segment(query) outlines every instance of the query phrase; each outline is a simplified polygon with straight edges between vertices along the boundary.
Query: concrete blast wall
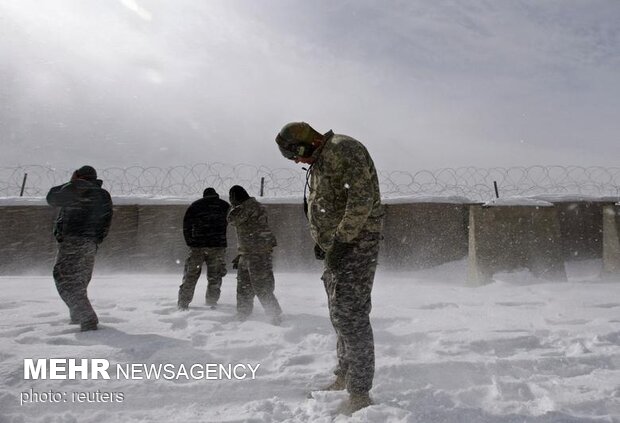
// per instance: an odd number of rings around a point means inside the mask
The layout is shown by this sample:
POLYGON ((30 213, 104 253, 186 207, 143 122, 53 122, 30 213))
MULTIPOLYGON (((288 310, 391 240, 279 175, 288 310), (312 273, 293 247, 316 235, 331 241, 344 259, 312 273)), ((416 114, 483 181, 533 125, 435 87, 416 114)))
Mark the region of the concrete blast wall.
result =
MULTIPOLYGON (((96 264, 97 271, 140 272, 177 272, 181 274, 187 250, 182 236, 182 221, 187 205, 169 204, 152 205, 118 205, 114 207, 114 215, 109 235, 99 248, 96 264)), ((387 205, 384 228, 385 232, 381 247, 380 265, 389 268, 407 269, 425 267, 463 258, 467 255, 467 206, 460 204, 443 204, 415 203, 387 205)), ((0 206, 0 274, 13 274, 30 273, 49 274, 55 258, 56 243, 51 233, 56 212, 52 207, 36 205, 0 206)), ((301 204, 265 204, 268 212, 270 224, 279 242, 274 254, 274 268, 281 271, 293 270, 321 269, 323 264, 315 259, 313 253, 314 244, 310 236, 307 222, 301 204)), ((228 261, 234 259, 236 248, 236 234, 234 228, 229 226, 228 235, 229 244, 228 261)))
POLYGON ((560 237, 562 256, 567 260, 601 258, 603 247, 603 208, 606 203, 586 201, 578 202, 563 201, 555 202, 552 201, 557 211, 557 217, 559 222, 561 238, 560 237))
POLYGON ((551 280, 565 281, 567 277, 565 272, 558 212, 557 207, 533 207, 513 206, 493 207, 471 206, 469 221, 469 268, 468 281, 470 285, 478 286, 491 282, 493 274, 500 271, 509 271, 527 267, 535 276, 551 280))
POLYGON ((380 264, 390 268, 401 269, 414 269, 430 267, 451 261, 458 260, 467 255, 467 232, 468 206, 464 204, 422 203, 410 203, 408 204, 387 204, 384 222, 384 242, 381 249, 380 264))
MULTIPOLYGON (((387 203, 384 224, 384 238, 381 245, 380 266, 385 269, 404 270, 424 268, 467 257, 469 236, 481 237, 480 233, 469 233, 471 228, 487 232, 490 245, 480 244, 477 260, 486 247, 491 252, 501 249, 505 239, 501 235, 517 229, 508 229, 507 223, 496 217, 484 224, 484 228, 470 226, 469 205, 457 203, 405 202, 387 203)), ((114 206, 114 216, 109 236, 100 247, 97 258, 96 272, 169 272, 181 274, 187 249, 182 236, 182 220, 188 204, 122 204, 114 206)), ((47 205, 0 205, 0 274, 50 274, 57 248, 51 232, 56 211, 47 205)), ((275 204, 267 203, 270 224, 279 242, 274 254, 274 266, 278 271, 321 270, 322 264, 313 257, 313 245, 301 204, 275 204)), ((552 208, 557 218, 561 256, 565 259, 602 257, 602 204, 582 202, 557 204, 552 208)), ((228 238, 229 242, 228 261, 235 257, 236 239, 234 228, 229 227, 228 238)), ((507 258, 506 263, 514 260, 507 258)))
POLYGON ((603 261, 603 271, 604 275, 616 275, 620 274, 620 206, 612 204, 604 205, 603 214, 603 232, 604 238, 603 261))

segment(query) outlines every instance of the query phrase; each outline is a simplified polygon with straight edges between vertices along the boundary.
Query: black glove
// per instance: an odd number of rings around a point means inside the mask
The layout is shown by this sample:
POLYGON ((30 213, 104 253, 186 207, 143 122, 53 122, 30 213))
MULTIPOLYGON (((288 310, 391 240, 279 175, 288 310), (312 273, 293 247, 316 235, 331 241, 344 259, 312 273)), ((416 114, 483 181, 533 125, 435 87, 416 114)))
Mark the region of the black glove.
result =
POLYGON ((238 269, 239 263, 240 255, 237 255, 232 261, 233 266, 231 267, 234 269, 238 269))
POLYGON ((354 244, 341 242, 337 240, 334 240, 332 247, 326 254, 326 261, 329 268, 336 269, 344 265, 343 260, 346 254, 353 249, 354 244))
POLYGON ((325 251, 316 243, 315 242, 314 249, 314 254, 316 259, 319 260, 324 260, 326 255, 325 251))

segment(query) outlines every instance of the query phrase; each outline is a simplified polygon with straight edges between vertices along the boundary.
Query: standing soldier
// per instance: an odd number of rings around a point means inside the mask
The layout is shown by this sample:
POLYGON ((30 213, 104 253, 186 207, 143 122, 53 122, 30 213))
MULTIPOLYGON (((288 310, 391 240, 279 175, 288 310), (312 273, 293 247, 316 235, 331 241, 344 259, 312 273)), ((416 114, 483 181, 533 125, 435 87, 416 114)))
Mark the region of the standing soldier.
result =
POLYGON ((179 289, 178 298, 178 309, 187 310, 190 302, 192 301, 196 285, 201 273, 203 262, 206 262, 208 284, 205 299, 206 303, 214 309, 220 297, 222 279, 227 273, 225 261, 227 242, 226 234, 227 226, 226 218, 230 205, 220 198, 214 188, 210 187, 204 190, 203 198, 192 203, 184 215, 183 229, 184 237, 190 252, 185 262, 183 282, 179 289))
POLYGON ((97 330, 98 318, 87 296, 87 288, 92 276, 97 247, 108 234, 112 216, 112 201, 108 192, 101 187, 102 183, 93 167, 85 165, 73 173, 70 182, 51 188, 46 199, 51 206, 60 207, 54 228, 54 234, 58 244, 58 251, 53 272, 56 286, 60 296, 69 308, 71 324, 80 324, 82 331, 97 330))
POLYGON ((297 163, 309 164, 310 190, 307 212, 312 236, 316 243, 315 252, 317 258, 325 257, 325 270, 322 277, 327 294, 330 318, 337 335, 338 366, 335 372, 337 378, 325 390, 341 390, 346 388, 349 393, 348 411, 352 413, 371 404, 369 393, 374 378, 374 339, 369 317, 371 309, 371 292, 376 268, 383 212, 380 196, 378 179, 374 164, 366 148, 358 141, 348 136, 336 134, 330 131, 323 135, 303 121, 286 124, 275 138, 282 156, 297 163))
POLYGON ((266 210, 254 197, 250 197, 243 187, 236 185, 229 190, 229 197, 232 207, 228 216, 228 221, 236 228, 238 243, 238 256, 235 260, 238 269, 237 280, 237 318, 243 322, 253 311, 254 296, 257 296, 266 313, 270 316, 274 325, 280 325, 282 311, 278 301, 274 294, 275 282, 272 267, 272 249, 277 245, 275 237, 269 227, 266 210))

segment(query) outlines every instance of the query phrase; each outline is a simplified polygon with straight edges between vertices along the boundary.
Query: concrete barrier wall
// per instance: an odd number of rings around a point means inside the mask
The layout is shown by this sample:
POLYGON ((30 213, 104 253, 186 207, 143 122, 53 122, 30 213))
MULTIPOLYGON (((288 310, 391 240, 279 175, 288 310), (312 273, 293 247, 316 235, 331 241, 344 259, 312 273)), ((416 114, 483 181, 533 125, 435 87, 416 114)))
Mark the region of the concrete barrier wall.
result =
POLYGON ((18 207, 0 207, 0 274, 19 274, 27 272, 37 273, 44 269, 51 271, 56 251, 56 243, 52 233, 53 223, 56 213, 53 208, 45 206, 20 206, 18 207))
POLYGON ((468 247, 468 206, 464 204, 434 203, 409 203, 407 204, 387 204, 384 222, 384 242, 381 249, 380 258, 380 265, 395 269, 416 269, 430 267, 443 263, 461 259, 467 255, 468 247))
MULTIPOLYGON (((394 270, 418 269, 464 258, 468 253, 468 230, 469 206, 461 203, 407 202, 402 201, 387 203, 380 257, 380 267, 394 270)), ((187 250, 182 235, 182 220, 189 202, 170 204, 116 204, 110 234, 101 246, 97 255, 96 272, 162 272, 181 273, 187 250)), ((29 273, 50 274, 56 251, 56 244, 51 232, 56 212, 52 207, 37 204, 0 205, 0 275, 29 273)), ((278 241, 274 257, 274 266, 278 271, 320 270, 323 264, 313 258, 313 244, 301 204, 279 204, 272 200, 266 203, 271 226, 278 241)), ((576 202, 558 208, 562 241, 566 258, 602 257, 602 208, 576 202)), ((236 248, 236 235, 234 229, 229 227, 228 238, 229 242, 228 261, 234 257, 236 248)))
POLYGON ((616 204, 606 204, 603 209, 603 236, 604 240, 603 253, 603 276, 617 276, 620 272, 620 206, 616 204))
POLYGON ((573 201, 551 201, 557 210, 557 214, 560 227, 562 250, 563 257, 567 260, 601 258, 603 247, 603 222, 602 217, 604 202, 584 201, 575 202, 573 201))
MULTIPOLYGON (((182 219, 188 204, 123 204, 114 206, 114 215, 109 235, 99 248, 95 270, 103 272, 181 272, 187 251, 182 234, 182 219)), ((393 269, 407 269, 425 267, 463 258, 467 253, 467 206, 460 204, 411 203, 413 204, 387 204, 384 239, 381 246, 380 265, 393 269)), ((56 212, 52 207, 38 205, 0 205, 0 274, 20 274, 24 273, 49 274, 55 258, 56 243, 51 233, 56 212)), ((277 204, 267 203, 270 224, 279 243, 274 255, 274 267, 279 271, 320 270, 323 263, 314 259, 313 244, 301 204, 277 204)), ((234 228, 229 226, 228 235, 229 244, 228 262, 236 255, 236 234, 234 228)))
POLYGON ((553 206, 545 207, 517 206, 485 207, 473 204, 470 208, 469 227, 468 284, 478 286, 491 282, 494 273, 502 271, 511 271, 522 268, 527 268, 536 276, 541 278, 564 281, 567 279, 564 264, 560 227, 557 208, 553 206))

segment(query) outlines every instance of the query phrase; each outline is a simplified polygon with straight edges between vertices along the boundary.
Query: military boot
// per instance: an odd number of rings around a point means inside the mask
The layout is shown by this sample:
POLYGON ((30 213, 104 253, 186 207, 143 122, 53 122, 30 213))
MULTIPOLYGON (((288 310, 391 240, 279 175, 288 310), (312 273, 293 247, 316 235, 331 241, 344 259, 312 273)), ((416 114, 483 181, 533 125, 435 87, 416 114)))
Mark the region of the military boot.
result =
MULTIPOLYGON (((329 384, 317 390, 320 391, 340 391, 345 389, 346 387, 346 383, 344 375, 338 374, 336 380, 329 384)), ((314 398, 312 392, 307 393, 307 398, 310 399, 314 398)))
POLYGON ((346 383, 344 375, 340 374, 338 374, 336 380, 321 389, 323 391, 337 391, 344 390, 346 387, 346 383))
POLYGON ((349 398, 349 402, 346 410, 349 415, 354 413, 373 404, 371 399, 368 393, 351 393, 349 398))
POLYGON ((98 323, 95 321, 90 321, 88 322, 84 322, 80 324, 81 328, 80 328, 82 332, 89 331, 97 330, 98 328, 98 323))
POLYGON ((282 319, 281 315, 276 315, 271 318, 271 324, 275 326, 280 326, 282 322, 283 319, 282 319))

